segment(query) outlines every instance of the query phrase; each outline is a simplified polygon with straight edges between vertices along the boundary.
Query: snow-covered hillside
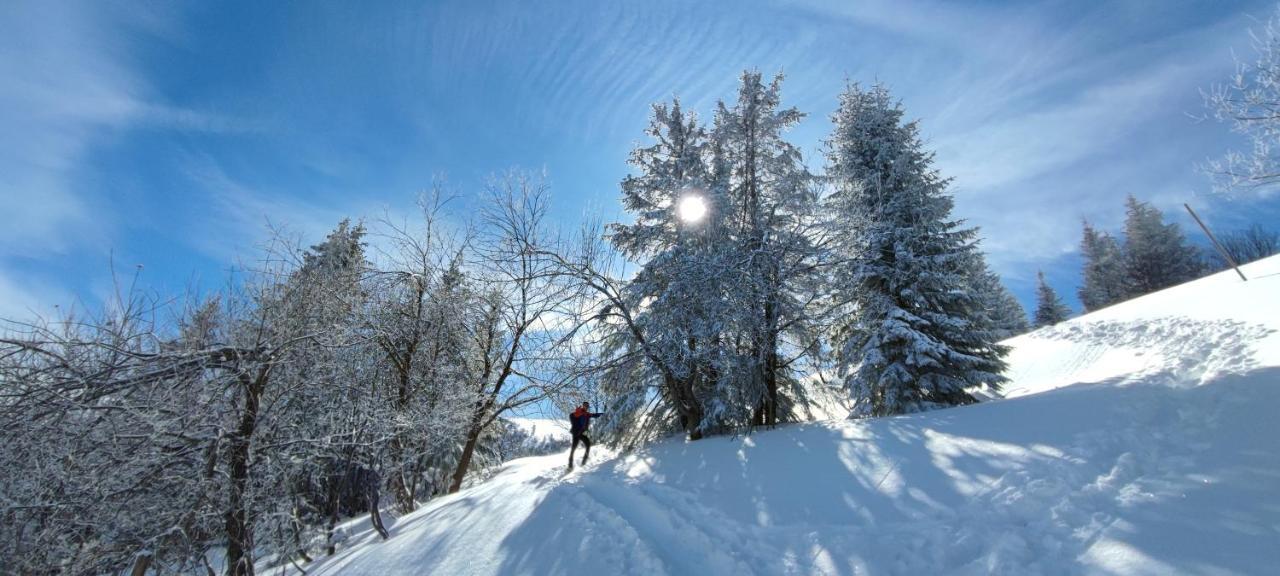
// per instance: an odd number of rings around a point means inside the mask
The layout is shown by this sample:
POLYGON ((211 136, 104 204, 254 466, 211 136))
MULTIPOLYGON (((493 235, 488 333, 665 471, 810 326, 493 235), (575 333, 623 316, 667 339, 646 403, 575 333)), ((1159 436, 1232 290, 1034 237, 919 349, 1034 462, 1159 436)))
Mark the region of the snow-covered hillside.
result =
POLYGON ((941 574, 1273 574, 1280 564, 1280 340, 1280 256, 1246 266, 1249 283, 1225 272, 1014 339, 1007 399, 924 414, 857 422, 837 421, 791 426, 746 437, 662 442, 638 453, 614 456, 596 449, 597 464, 563 477, 564 454, 513 461, 496 477, 395 521, 389 542, 369 538, 307 568, 309 574, 941 574))

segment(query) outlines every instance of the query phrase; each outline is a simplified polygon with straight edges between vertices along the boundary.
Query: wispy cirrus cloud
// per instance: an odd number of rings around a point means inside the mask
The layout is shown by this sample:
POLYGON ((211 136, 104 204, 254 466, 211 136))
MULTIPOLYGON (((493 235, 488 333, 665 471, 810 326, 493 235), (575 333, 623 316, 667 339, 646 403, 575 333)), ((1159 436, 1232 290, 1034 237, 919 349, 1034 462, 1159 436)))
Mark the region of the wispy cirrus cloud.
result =
POLYGON ((0 38, 0 132, 6 135, 0 139, 0 209, 10 224, 0 228, 1 256, 36 256, 66 250, 85 237, 103 233, 102 213, 92 207, 93 201, 76 191, 76 171, 87 150, 109 130, 129 122, 141 108, 137 75, 117 60, 118 50, 100 26, 92 7, 53 3, 16 3, 0 5, 0 20, 6 23, 0 38))
MULTIPOLYGON (((44 278, 36 279, 28 274, 14 274, 0 267, 0 319, 19 320, 31 318, 37 316, 48 318, 53 317, 58 305, 69 305, 74 302, 73 295, 55 282, 51 282, 44 278)), ((8 327, 0 324, 0 331, 8 327)))
POLYGON ((256 131, 254 123, 167 104, 156 92, 139 63, 134 44, 143 38, 163 43, 179 39, 178 17, 167 4, 122 6, 89 1, 57 0, 46 2, 0 2, 0 142, 0 211, 6 223, 0 227, 0 315, 47 309, 54 302, 67 303, 68 298, 93 281, 82 274, 55 280, 47 274, 32 273, 33 264, 60 259, 83 262, 89 255, 104 262, 120 241, 124 220, 139 218, 112 195, 112 179, 127 175, 98 173, 93 166, 94 155, 134 129, 186 132, 224 133, 256 131))
POLYGON ((232 263, 255 257, 273 233, 277 232, 310 240, 322 239, 342 219, 348 217, 359 219, 362 215, 350 213, 315 198, 298 198, 287 192, 257 189, 230 174, 215 157, 201 153, 191 153, 186 156, 183 172, 188 182, 196 186, 203 200, 196 216, 182 224, 187 228, 184 237, 192 248, 219 262, 232 263))
MULTIPOLYGON (((346 219, 366 225, 367 256, 375 261, 394 249, 386 235, 384 223, 411 231, 422 232, 423 214, 416 206, 413 194, 405 194, 394 204, 367 197, 347 195, 307 194, 296 191, 257 188, 233 174, 213 156, 201 153, 186 154, 183 166, 184 178, 197 189, 204 200, 197 215, 181 224, 187 229, 182 238, 191 248, 219 263, 250 263, 264 255, 263 251, 274 239, 304 247, 318 242, 335 229, 340 221, 346 219)), ((466 216, 446 210, 450 218, 463 222, 466 216)))
POLYGON ((1222 127, 1197 124, 1190 116, 1203 109, 1197 90, 1231 72, 1230 49, 1246 39, 1247 12, 1206 17, 1188 6, 1154 6, 1131 2, 1094 4, 1018 3, 955 4, 920 0, 847 3, 804 0, 791 4, 844 21, 854 27, 901 42, 902 50, 877 51, 871 71, 906 102, 908 115, 919 119, 943 175, 954 179, 958 215, 983 228, 984 247, 997 270, 1014 280, 1034 278, 1034 269, 1077 250, 1082 217, 1107 227, 1118 226, 1126 194, 1153 201, 1179 219, 1181 202, 1190 200, 1204 181, 1194 168, 1196 161, 1225 145, 1222 127))
POLYGON ((510 166, 546 167, 555 186, 558 217, 576 220, 589 203, 623 219, 615 199, 629 149, 644 137, 650 103, 677 96, 707 122, 717 99, 732 99, 741 70, 785 71, 784 102, 810 115, 791 135, 817 170, 837 95, 847 81, 886 82, 920 124, 944 176, 953 176, 957 215, 982 228, 994 267, 1014 279, 1074 252, 1082 216, 1113 227, 1128 192, 1174 208, 1204 182, 1193 164, 1224 149, 1225 129, 1187 118, 1201 106, 1197 90, 1231 71, 1230 48, 1247 45, 1248 10, 1268 14, 1270 0, 1249 0, 1242 6, 1105 2, 794 1, 601 3, 572 0, 533 4, 506 0, 444 3, 386 2, 374 7, 316 3, 230 6, 201 10, 198 28, 170 11, 92 3, 0 4, 0 21, 20 33, 0 37, 0 102, 0 159, 0 207, 19 223, 0 232, 0 273, 9 261, 104 249, 123 236, 138 248, 148 234, 169 240, 164 247, 144 246, 129 256, 181 265, 222 266, 256 248, 270 219, 316 242, 343 216, 377 218, 389 206, 405 209, 436 172, 449 172, 467 197, 480 190, 485 175, 510 166), (115 153, 109 166, 92 165, 104 150, 115 153))

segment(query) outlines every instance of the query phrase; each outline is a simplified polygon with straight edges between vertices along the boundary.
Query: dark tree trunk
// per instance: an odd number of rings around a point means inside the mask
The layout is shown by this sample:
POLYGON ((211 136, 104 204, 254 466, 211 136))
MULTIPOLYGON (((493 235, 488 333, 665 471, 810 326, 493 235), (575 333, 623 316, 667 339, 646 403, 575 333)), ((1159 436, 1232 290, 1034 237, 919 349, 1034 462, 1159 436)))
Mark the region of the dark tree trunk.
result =
MULTIPOLYGON (((763 423, 768 426, 775 426, 777 422, 778 392, 777 355, 776 334, 771 328, 766 334, 764 354, 764 361, 762 365, 764 382, 766 389, 766 398, 763 412, 763 423)), ((766 315, 771 314, 771 306, 766 306, 766 315)))
POLYGON ((689 424, 688 429, 688 435, 690 440, 699 440, 703 438, 703 433, 700 426, 703 416, 702 409, 698 403, 693 402, 687 411, 689 424))
POLYGON ((153 559, 152 554, 148 552, 139 555, 135 558, 135 562, 131 571, 131 576, 145 576, 147 570, 149 569, 153 559))
POLYGON ((245 375, 241 376, 245 402, 238 427, 229 442, 228 470, 230 481, 230 496, 225 519, 225 528, 227 539, 227 576, 253 576, 254 570, 252 559, 252 531, 247 515, 244 499, 244 494, 249 478, 249 455, 252 436, 256 428, 261 396, 269 374, 269 367, 262 367, 255 379, 245 375))
MULTIPOLYGON (((491 412, 502 410, 498 407, 498 400, 507 379, 513 372, 513 367, 522 337, 529 324, 525 323, 516 328, 511 337, 511 342, 505 350, 505 358, 499 367, 487 362, 482 374, 480 390, 483 400, 478 402, 468 432, 468 436, 453 477, 449 490, 451 494, 459 491, 469 467, 480 437, 485 427, 492 422, 491 412), (491 388, 483 384, 488 382, 494 368, 498 368, 494 382, 491 388)), ((497 341, 494 337, 497 332, 491 329, 486 340, 485 351, 491 350, 497 341)), ((498 417, 494 412, 492 418, 498 417)))
POLYGON ((453 477, 448 492, 451 494, 459 491, 471 461, 480 436, 480 429, 473 425, 469 433, 457 466, 454 472, 453 477))
POLYGON ((771 427, 777 425, 777 408, 779 403, 778 390, 778 352, 779 322, 778 299, 780 295, 778 262, 769 262, 765 273, 766 287, 765 299, 763 303, 763 322, 761 370, 766 394, 763 413, 763 424, 771 427))
POLYGON ((681 423, 688 435, 690 440, 696 440, 701 439, 703 435, 701 428, 703 413, 700 405, 697 401, 692 385, 694 376, 684 379, 678 379, 668 373, 664 375, 664 383, 666 387, 673 395, 681 423))
MULTIPOLYGON (((392 476, 390 480, 390 488, 398 510, 403 513, 412 512, 415 506, 402 470, 397 470, 392 476)), ((389 447, 390 457, 393 462, 399 464, 403 457, 403 451, 400 446, 398 439, 393 439, 389 447)))
POLYGON ((495 388, 495 392, 477 406, 473 415, 468 431, 466 441, 453 475, 448 492, 451 494, 459 491, 464 480, 485 425, 485 417, 496 400, 496 393, 500 388, 500 384, 495 388))
MULTIPOLYGON (((415 320, 414 330, 402 350, 393 341, 385 340, 382 345, 396 372, 397 385, 396 410, 403 412, 407 410, 414 396, 412 377, 415 357, 423 337, 419 324, 424 316, 424 304, 425 286, 420 283, 415 286, 413 319, 415 320)), ((394 473, 389 483, 397 508, 404 513, 412 512, 416 507, 416 479, 406 479, 402 466, 407 449, 402 438, 399 434, 390 442, 390 456, 395 465, 394 473)))

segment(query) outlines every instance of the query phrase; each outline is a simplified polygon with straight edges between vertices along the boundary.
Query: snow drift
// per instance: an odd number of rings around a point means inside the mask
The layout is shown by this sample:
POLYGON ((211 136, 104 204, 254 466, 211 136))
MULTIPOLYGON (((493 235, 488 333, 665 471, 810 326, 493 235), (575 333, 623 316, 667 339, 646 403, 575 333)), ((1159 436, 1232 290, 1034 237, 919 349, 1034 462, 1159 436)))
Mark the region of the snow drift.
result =
POLYGON ((1280 377, 1280 256, 1246 266, 1247 284, 1228 271, 1013 339, 1007 397, 974 406, 901 417, 794 425, 745 437, 663 442, 634 454, 614 455, 596 449, 597 464, 563 477, 564 454, 512 461, 497 477, 396 520, 389 542, 357 535, 348 549, 308 567, 309 574, 795 574, 1261 574, 1280 566, 1280 377))

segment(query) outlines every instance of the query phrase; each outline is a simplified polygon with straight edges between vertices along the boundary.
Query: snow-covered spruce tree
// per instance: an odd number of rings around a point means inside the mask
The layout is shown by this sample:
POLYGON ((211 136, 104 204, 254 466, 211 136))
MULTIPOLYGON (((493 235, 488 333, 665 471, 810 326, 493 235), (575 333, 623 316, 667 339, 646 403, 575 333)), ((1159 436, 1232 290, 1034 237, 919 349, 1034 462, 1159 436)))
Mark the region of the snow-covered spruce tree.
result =
POLYGON ((1162 213, 1148 203, 1139 201, 1131 195, 1126 202, 1125 239, 1123 251, 1127 280, 1135 296, 1153 292, 1195 279, 1200 275, 1203 265, 1198 248, 1187 243, 1177 223, 1164 224, 1162 213))
MULTIPOLYGON (((748 363, 741 371, 747 378, 721 379, 722 385, 733 387, 714 395, 707 417, 720 422, 740 422, 743 407, 750 410, 753 425, 772 425, 787 417, 786 389, 791 380, 787 370, 795 358, 783 357, 786 336, 803 332, 817 287, 816 261, 822 254, 815 247, 817 197, 814 177, 804 165, 799 149, 784 139, 784 133, 804 117, 797 109, 781 107, 781 73, 766 85, 758 72, 743 72, 738 94, 733 104, 718 103, 713 132, 713 186, 723 188, 725 223, 740 265, 735 298, 743 314, 741 332, 733 337, 746 347, 738 352, 748 363)), ((804 346, 792 348, 804 352, 804 346)))
POLYGON ((789 417, 795 398, 788 394, 789 365, 810 349, 800 344, 818 291, 814 178, 805 170, 797 149, 782 139, 782 133, 802 117, 795 109, 780 109, 780 76, 766 86, 758 73, 747 72, 733 105, 720 103, 710 135, 677 103, 656 105, 648 133, 655 143, 634 150, 630 159, 637 172, 623 181, 623 203, 635 216, 635 223, 610 226, 612 245, 628 257, 645 262, 633 279, 621 288, 601 273, 602 258, 581 258, 569 268, 607 302, 600 318, 612 332, 600 338, 606 372, 600 382, 618 406, 643 412, 620 415, 652 431, 655 419, 673 418, 691 438, 739 426, 772 424, 789 417), (707 209, 699 221, 682 221, 677 210, 684 201, 701 201, 707 209), (656 391, 658 404, 646 401, 656 391))
POLYGON ((376 505, 380 496, 381 442, 385 418, 373 386, 379 358, 366 343, 359 323, 367 302, 369 265, 364 256, 364 226, 344 219, 324 240, 299 254, 300 265, 285 278, 286 291, 292 296, 280 302, 286 318, 305 337, 283 354, 274 377, 277 385, 267 392, 274 410, 260 419, 259 433, 264 445, 257 450, 271 466, 259 466, 261 481, 250 512, 257 517, 255 543, 287 557, 295 553, 306 559, 313 540, 332 553, 335 547, 334 528, 343 516, 368 514, 375 529, 386 537, 376 505), (344 499, 343 492, 359 494, 344 499))
POLYGON ((996 344, 996 335, 982 326, 979 300, 967 283, 972 273, 975 230, 951 219, 952 200, 946 192, 947 183, 932 166, 933 157, 920 140, 916 122, 903 122, 903 110, 882 85, 866 90, 852 84, 841 96, 839 109, 834 116, 835 130, 828 144, 828 174, 835 188, 829 199, 844 263, 837 277, 839 297, 854 304, 854 313, 835 327, 834 337, 846 383, 856 403, 854 416, 880 416, 976 402, 966 388, 983 384, 997 389, 1003 381, 1005 347, 996 344))
POLYGON ((970 266, 973 273, 971 285, 980 302, 984 317, 994 337, 999 341, 1028 332, 1030 328, 1026 312, 1019 301, 1007 288, 996 273, 989 268, 980 252, 975 250, 974 254, 978 258, 978 262, 970 266))
MULTIPOLYGON (((705 396, 720 375, 724 373, 722 343, 723 320, 729 312, 726 290, 729 278, 719 261, 730 245, 725 242, 725 217, 723 189, 709 185, 707 135, 694 114, 684 112, 678 100, 670 104, 655 104, 647 133, 655 143, 633 150, 629 162, 636 171, 622 180, 622 205, 636 217, 631 224, 615 223, 609 227, 611 244, 629 258, 645 262, 627 287, 623 305, 632 311, 632 325, 621 323, 613 325, 619 345, 630 339, 632 327, 644 333, 647 348, 655 357, 638 364, 619 363, 605 376, 614 382, 612 403, 617 407, 639 409, 649 405, 640 398, 629 398, 658 388, 684 431, 695 439, 702 434, 705 396), (682 202, 702 202, 707 214, 698 222, 684 222, 677 213, 682 202)), ((636 423, 653 415, 627 412, 615 415, 619 424, 636 423)), ((637 348, 608 346, 603 357, 616 359, 619 353, 634 354, 637 348)))
POLYGON ((1071 314, 1070 308, 1065 305, 1055 291, 1046 282, 1043 271, 1038 271, 1037 306, 1035 314, 1035 327, 1040 328, 1055 325, 1068 319, 1071 314))
POLYGON ((1077 293, 1079 299, 1086 312, 1094 311, 1128 299, 1130 291, 1123 253, 1117 240, 1106 232, 1099 232, 1088 221, 1084 221, 1081 248, 1083 260, 1082 278, 1083 282, 1077 293))

